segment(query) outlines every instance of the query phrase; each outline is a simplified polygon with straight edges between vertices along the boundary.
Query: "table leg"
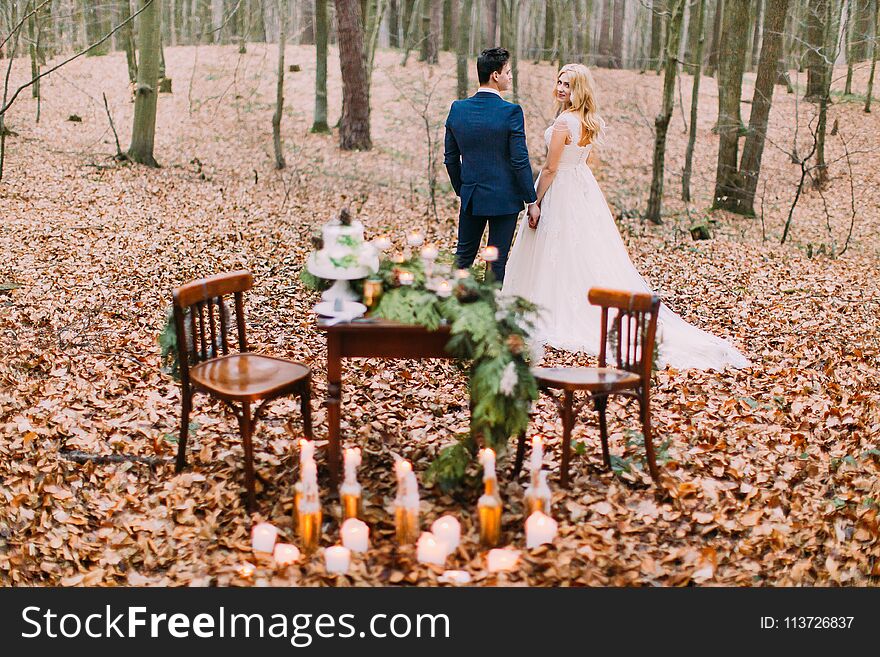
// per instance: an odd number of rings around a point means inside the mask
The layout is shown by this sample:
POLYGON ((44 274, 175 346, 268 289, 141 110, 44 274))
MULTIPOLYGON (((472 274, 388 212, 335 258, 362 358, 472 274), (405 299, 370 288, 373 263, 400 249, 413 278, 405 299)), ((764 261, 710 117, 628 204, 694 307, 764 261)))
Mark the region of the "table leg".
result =
POLYGON ((330 476, 331 487, 335 491, 339 482, 341 429, 340 431, 341 420, 342 382, 341 339, 339 335, 330 333, 328 337, 327 375, 328 379, 328 390, 326 402, 328 414, 328 436, 329 440, 327 458, 330 476))

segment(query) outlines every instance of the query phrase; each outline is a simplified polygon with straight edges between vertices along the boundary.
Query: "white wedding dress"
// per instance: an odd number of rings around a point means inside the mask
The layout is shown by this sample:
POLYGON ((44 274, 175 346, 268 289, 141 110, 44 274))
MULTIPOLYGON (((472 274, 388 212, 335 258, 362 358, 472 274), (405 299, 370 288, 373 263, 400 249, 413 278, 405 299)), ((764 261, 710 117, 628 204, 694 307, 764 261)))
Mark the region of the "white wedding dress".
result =
MULTIPOLYGON (((599 350, 601 310, 587 301, 587 291, 594 286, 649 294, 652 290, 633 266, 602 192, 586 161, 593 144, 578 147, 580 128, 579 119, 571 113, 562 113, 544 134, 548 146, 554 130, 568 131, 572 143, 565 145, 556 174, 541 203, 541 215, 537 230, 529 228, 526 216, 521 221, 506 269, 502 293, 521 296, 541 307, 534 338, 539 342, 563 350, 597 355, 599 350)), ((727 366, 740 367, 748 365, 749 361, 727 342, 688 323, 663 304, 661 308, 658 326, 658 366, 670 365, 675 368, 721 369, 727 366)))

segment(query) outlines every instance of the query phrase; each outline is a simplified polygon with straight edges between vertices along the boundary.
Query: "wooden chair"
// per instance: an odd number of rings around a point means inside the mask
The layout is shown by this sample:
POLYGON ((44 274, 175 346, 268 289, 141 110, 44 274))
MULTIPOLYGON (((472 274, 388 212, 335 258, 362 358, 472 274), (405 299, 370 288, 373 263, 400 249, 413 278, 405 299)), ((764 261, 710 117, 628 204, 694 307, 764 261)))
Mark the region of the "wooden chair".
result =
POLYGON ((310 398, 311 371, 307 366, 287 360, 250 353, 246 339, 243 293, 253 287, 253 277, 249 271, 236 271, 190 282, 173 291, 173 309, 177 340, 182 392, 182 411, 176 468, 179 473, 185 466, 189 420, 194 392, 202 392, 222 401, 231 409, 238 422, 244 450, 248 512, 255 510, 255 481, 252 437, 254 428, 269 401, 292 394, 300 397, 305 437, 312 438, 310 398), (238 353, 230 353, 231 321, 225 297, 233 296, 238 353), (255 402, 260 402, 252 416, 251 404, 255 402))
MULTIPOLYGON (((657 323, 661 300, 653 295, 594 288, 589 291, 588 299, 594 305, 601 306, 601 341, 597 368, 532 368, 539 387, 553 399, 560 411, 563 425, 561 472, 561 485, 567 489, 569 482, 569 467, 572 429, 586 402, 592 399, 598 412, 604 464, 610 467, 606 415, 607 400, 610 395, 624 395, 635 397, 639 402, 646 455, 651 476, 656 483, 659 477, 651 435, 650 408, 650 387, 657 323), (606 367, 610 309, 615 311, 611 323, 615 367, 606 367), (575 407, 573 394, 578 391, 586 391, 588 396, 575 407), (554 393, 554 389, 562 390, 562 400, 554 393)), ((522 466, 526 436, 524 432, 519 436, 513 474, 517 475, 522 466)))

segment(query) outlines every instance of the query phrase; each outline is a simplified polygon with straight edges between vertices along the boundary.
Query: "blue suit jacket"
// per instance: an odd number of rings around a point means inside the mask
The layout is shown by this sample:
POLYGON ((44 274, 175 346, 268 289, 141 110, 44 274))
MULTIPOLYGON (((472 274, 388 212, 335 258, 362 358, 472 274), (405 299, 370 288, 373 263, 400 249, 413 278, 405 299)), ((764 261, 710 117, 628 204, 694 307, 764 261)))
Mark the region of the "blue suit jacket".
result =
POLYGON ((523 209, 523 204, 533 202, 536 198, 525 136, 523 111, 520 106, 506 101, 492 92, 479 92, 470 98, 453 102, 446 123, 444 162, 454 189, 461 200, 461 212, 481 216, 494 216, 518 213, 523 209))

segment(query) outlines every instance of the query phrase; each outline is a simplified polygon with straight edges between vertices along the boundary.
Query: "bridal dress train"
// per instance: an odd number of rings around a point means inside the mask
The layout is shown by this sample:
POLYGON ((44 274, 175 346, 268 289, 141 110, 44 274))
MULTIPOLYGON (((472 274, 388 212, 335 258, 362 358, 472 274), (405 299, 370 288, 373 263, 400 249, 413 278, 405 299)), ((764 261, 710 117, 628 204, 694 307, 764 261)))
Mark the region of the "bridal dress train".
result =
MULTIPOLYGON (((580 128, 578 117, 563 112, 544 134, 548 145, 554 129, 568 131, 572 143, 565 145, 556 175, 541 204, 541 216, 537 229, 529 229, 526 217, 521 221, 507 266, 503 289, 504 294, 523 296, 543 309, 537 322, 535 339, 539 342, 562 350, 597 355, 599 350, 601 309, 588 303, 587 292, 592 286, 651 294, 651 289, 633 265, 601 190, 586 161, 593 144, 578 147, 580 128)), ((718 369, 748 366, 748 359, 727 342, 688 323, 662 304, 658 324, 658 367, 668 365, 678 369, 718 369)))

